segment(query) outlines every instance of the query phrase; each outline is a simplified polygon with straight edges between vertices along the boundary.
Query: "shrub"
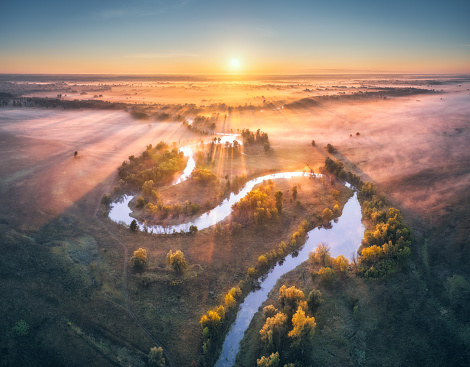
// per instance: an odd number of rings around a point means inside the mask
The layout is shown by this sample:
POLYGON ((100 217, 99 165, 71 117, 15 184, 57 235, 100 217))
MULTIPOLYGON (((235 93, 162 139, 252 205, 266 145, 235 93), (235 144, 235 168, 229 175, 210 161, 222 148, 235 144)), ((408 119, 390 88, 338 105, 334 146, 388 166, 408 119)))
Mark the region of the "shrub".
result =
POLYGON ((108 194, 104 194, 101 199, 101 203, 106 206, 110 205, 112 201, 111 196, 108 194))
POLYGON ((23 320, 19 320, 12 328, 12 332, 17 336, 25 336, 29 334, 29 325, 23 320))
POLYGON ((312 146, 315 146, 316 145, 315 140, 312 140, 311 143, 312 146))

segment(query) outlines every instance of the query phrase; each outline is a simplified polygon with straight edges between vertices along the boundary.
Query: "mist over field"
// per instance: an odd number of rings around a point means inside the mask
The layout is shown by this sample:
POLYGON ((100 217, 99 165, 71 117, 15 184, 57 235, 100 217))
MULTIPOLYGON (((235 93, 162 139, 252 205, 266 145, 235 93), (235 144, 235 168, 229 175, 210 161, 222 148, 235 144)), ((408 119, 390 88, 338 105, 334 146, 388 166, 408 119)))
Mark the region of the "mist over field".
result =
MULTIPOLYGON (((376 195, 371 196, 360 190, 363 220, 367 233, 375 224, 366 211, 371 202, 381 200, 398 209, 413 234, 410 255, 379 277, 365 275, 364 244, 356 243, 357 255, 344 254, 349 264, 345 275, 337 268, 334 282, 323 280, 311 259, 281 278, 263 305, 278 305, 277 293, 282 285, 295 286, 307 294, 320 289, 324 303, 307 317, 315 319, 314 335, 302 338, 309 352, 302 355, 288 337, 277 346, 281 361, 337 365, 366 365, 389 364, 465 365, 469 358, 468 329, 469 266, 468 222, 470 87, 470 77, 463 75, 420 76, 411 75, 267 76, 231 82, 211 77, 176 77, 1 76, 0 141, 0 219, 2 251, 2 309, 6 316, 2 320, 3 365, 152 365, 152 358, 163 358, 167 366, 214 365, 238 308, 249 292, 256 290, 256 278, 302 243, 303 230, 328 225, 326 208, 336 218, 353 193, 323 167, 328 156, 361 182, 373 185, 376 195), (107 213, 124 193, 136 196, 129 204, 132 217, 145 224, 170 226, 191 221, 220 204, 250 179, 276 172, 304 172, 304 176, 263 183, 246 196, 257 194, 266 217, 243 212, 242 204, 233 205, 231 215, 214 226, 188 234, 156 235, 111 221, 107 213), (223 304, 226 323, 209 333, 200 329, 207 311, 223 304), (186 180, 174 185, 189 159, 195 159, 195 170, 186 180), (230 134, 242 144, 217 143, 222 134, 230 134), (184 258, 180 269, 169 260, 178 249, 184 258), (305 175, 312 170, 328 178, 312 179, 305 175), (438 329, 423 327, 424 320, 440 324, 438 329), (410 345, 397 343, 404 334, 410 345), (191 146, 189 156, 177 151, 191 146), (274 191, 282 194, 274 205, 274 191), (142 254, 144 266, 134 259, 142 254), (436 342, 444 352, 436 354, 436 342)), ((265 318, 261 309, 248 327, 234 366, 251 366, 262 357, 273 359, 274 347, 259 337, 265 318)), ((233 365, 219 360, 218 365, 233 365)))

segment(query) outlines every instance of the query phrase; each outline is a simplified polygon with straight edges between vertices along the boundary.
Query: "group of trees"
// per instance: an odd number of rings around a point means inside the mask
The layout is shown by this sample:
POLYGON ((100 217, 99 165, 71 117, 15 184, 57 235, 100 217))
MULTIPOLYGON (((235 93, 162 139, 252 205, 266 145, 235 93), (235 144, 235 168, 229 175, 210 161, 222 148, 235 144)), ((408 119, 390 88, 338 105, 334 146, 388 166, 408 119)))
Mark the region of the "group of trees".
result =
POLYGON ((252 222, 259 224, 263 224, 269 220, 278 216, 278 207, 281 202, 282 204, 282 197, 276 200, 272 197, 273 185, 272 181, 268 181, 267 183, 263 183, 259 188, 251 191, 238 202, 232 206, 232 214, 235 221, 243 225, 246 225, 252 222))
POLYGON ((243 143, 247 146, 258 144, 256 145, 263 145, 263 146, 266 152, 270 149, 270 144, 268 134, 264 132, 259 129, 258 128, 256 132, 253 132, 248 129, 242 129, 241 134, 243 139, 243 143))
MULTIPOLYGON (((183 273, 188 266, 187 262, 184 255, 182 251, 178 250, 174 253, 171 249, 166 256, 166 264, 175 270, 179 274, 183 273)), ((147 267, 148 263, 148 257, 147 252, 144 248, 140 248, 134 252, 131 260, 132 267, 137 271, 143 271, 147 267)))
POLYGON ((330 284, 339 277, 347 276, 350 269, 350 264, 348 259, 346 259, 342 254, 335 258, 331 257, 328 245, 324 243, 318 244, 316 249, 309 254, 309 261, 313 269, 311 274, 313 278, 320 277, 320 280, 326 284, 330 284))
POLYGON ((359 274, 370 277, 377 277, 385 275, 394 268, 394 265, 400 262, 405 258, 409 256, 411 252, 411 243, 412 239, 410 229, 404 224, 402 215, 398 209, 386 206, 383 200, 378 199, 376 195, 373 195, 370 201, 364 201, 363 205, 364 209, 364 215, 370 218, 375 226, 373 229, 366 230, 359 251, 359 259, 358 268, 359 274))
POLYGON ((236 307, 241 298, 242 290, 238 287, 234 287, 228 291, 224 298, 224 304, 216 307, 208 311, 201 317, 200 322, 203 338, 202 350, 203 354, 201 363, 204 365, 213 365, 214 359, 216 356, 217 347, 224 339, 222 336, 230 322, 236 315, 236 307))
POLYGON ((129 162, 125 161, 118 169, 119 177, 132 188, 141 188, 147 182, 151 182, 155 185, 165 184, 171 181, 176 173, 182 171, 186 164, 183 152, 178 151, 175 147, 170 150, 168 145, 161 141, 155 148, 150 144, 144 152, 138 157, 130 156, 129 162))
POLYGON ((390 206, 387 202, 384 196, 379 195, 375 186, 370 182, 364 182, 356 175, 350 172, 345 171, 343 162, 335 161, 327 157, 325 161, 324 171, 328 172, 343 180, 348 181, 359 190, 359 198, 362 202, 363 212, 364 217, 370 218, 374 227, 365 231, 364 238, 358 251, 357 268, 357 274, 369 277, 377 277, 384 276, 394 268, 394 266, 410 255, 412 238, 410 229, 404 223, 403 218, 399 210, 390 206))
POLYGON ((316 290, 311 291, 306 302, 304 292, 293 286, 288 288, 284 284, 279 290, 279 294, 278 301, 279 309, 272 305, 265 306, 263 310, 265 322, 259 332, 263 346, 263 350, 266 355, 257 360, 257 366, 280 366, 288 364, 290 362, 297 362, 302 361, 303 351, 308 344, 315 332, 316 326, 316 322, 313 314, 318 308, 322 301, 320 292, 316 290))

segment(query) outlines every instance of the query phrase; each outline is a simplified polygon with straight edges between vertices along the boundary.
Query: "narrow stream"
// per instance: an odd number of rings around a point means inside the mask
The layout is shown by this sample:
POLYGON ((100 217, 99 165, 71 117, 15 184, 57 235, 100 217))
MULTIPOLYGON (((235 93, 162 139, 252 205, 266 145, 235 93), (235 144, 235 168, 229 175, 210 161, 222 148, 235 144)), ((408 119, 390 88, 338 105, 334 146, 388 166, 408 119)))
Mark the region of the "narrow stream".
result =
MULTIPOLYGON (((223 220, 230 215, 232 206, 242 198, 258 184, 262 183, 264 180, 286 178, 299 177, 307 174, 301 172, 283 172, 259 177, 249 181, 245 185, 238 193, 233 193, 218 206, 196 218, 193 221, 181 224, 169 226, 153 225, 148 225, 147 232, 158 234, 168 234, 177 233, 181 231, 188 232, 191 225, 197 226, 198 230, 204 229, 214 225, 223 220)), ((111 220, 118 223, 123 223, 129 226, 134 218, 129 215, 133 212, 128 205, 134 196, 130 196, 124 195, 120 201, 113 203, 108 215, 111 220)), ((144 230, 144 222, 138 222, 138 226, 140 230, 144 230)), ((320 178, 320 175, 315 176, 320 178)))
POLYGON ((323 242, 329 244, 331 255, 335 257, 342 255, 348 258, 358 249, 364 234, 365 229, 361 221, 362 216, 360 204, 357 199, 357 195, 355 192, 354 195, 345 205, 341 216, 336 223, 332 222, 332 229, 316 228, 308 232, 308 237, 306 243, 299 252, 297 256, 289 255, 285 258, 282 264, 278 263, 266 276, 261 278, 260 288, 248 294, 244 301, 240 306, 236 319, 225 338, 222 352, 215 366, 218 367, 233 367, 240 347, 240 343, 254 315, 267 298, 269 293, 273 288, 281 276, 294 269, 299 265, 308 259, 308 254, 316 248, 317 244, 323 242))

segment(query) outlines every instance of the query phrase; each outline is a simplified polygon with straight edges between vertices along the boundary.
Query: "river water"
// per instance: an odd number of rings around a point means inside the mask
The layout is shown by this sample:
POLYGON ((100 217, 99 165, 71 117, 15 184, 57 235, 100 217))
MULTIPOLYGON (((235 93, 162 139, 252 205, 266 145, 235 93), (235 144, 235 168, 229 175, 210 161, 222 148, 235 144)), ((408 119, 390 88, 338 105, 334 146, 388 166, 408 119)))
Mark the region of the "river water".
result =
POLYGON ((361 209, 356 192, 344 206, 342 215, 337 221, 332 223, 332 229, 316 228, 308 232, 308 237, 306 243, 294 258, 292 254, 287 256, 282 263, 278 263, 266 276, 260 279, 260 288, 255 290, 248 294, 244 301, 240 306, 236 319, 225 338, 223 349, 215 366, 218 367, 231 367, 234 365, 241 341, 254 315, 267 298, 269 293, 273 288, 281 276, 294 269, 299 265, 308 259, 309 253, 316 248, 317 244, 323 242, 328 244, 330 248, 330 252, 333 257, 342 255, 349 259, 353 253, 357 251, 363 237, 365 229, 361 221, 362 216, 361 209))

